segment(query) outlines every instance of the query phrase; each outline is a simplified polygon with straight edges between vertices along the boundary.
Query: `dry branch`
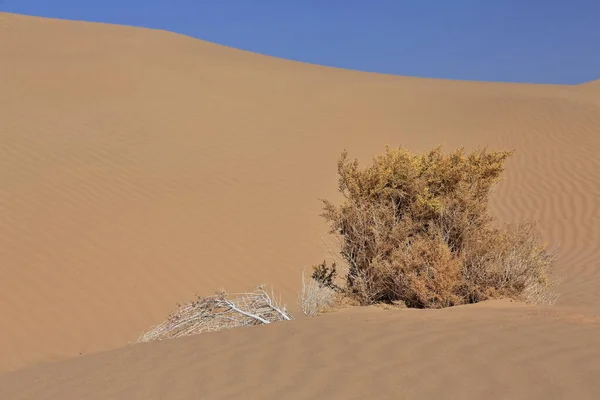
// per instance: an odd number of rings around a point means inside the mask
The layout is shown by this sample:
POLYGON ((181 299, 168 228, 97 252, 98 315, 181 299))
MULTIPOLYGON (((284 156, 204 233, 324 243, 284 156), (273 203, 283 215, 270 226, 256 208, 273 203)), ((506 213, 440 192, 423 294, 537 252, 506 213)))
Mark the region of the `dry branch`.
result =
POLYGON ((257 291, 230 295, 224 292, 208 297, 200 297, 194 302, 181 306, 162 323, 152 328, 138 338, 137 342, 148 342, 158 340, 168 339, 233 328, 253 325, 268 324, 273 322, 292 319, 287 310, 272 299, 273 294, 269 295, 262 286, 258 286, 257 291))

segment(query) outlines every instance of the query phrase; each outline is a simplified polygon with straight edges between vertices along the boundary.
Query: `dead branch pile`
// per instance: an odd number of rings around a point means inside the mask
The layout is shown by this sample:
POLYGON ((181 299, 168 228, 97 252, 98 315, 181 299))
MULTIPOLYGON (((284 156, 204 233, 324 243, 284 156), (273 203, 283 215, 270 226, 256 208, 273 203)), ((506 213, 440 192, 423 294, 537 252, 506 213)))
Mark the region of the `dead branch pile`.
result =
POLYGON ((194 302, 181 306, 162 323, 152 328, 140 337, 136 342, 147 342, 168 339, 245 326, 267 324, 278 321, 291 320, 291 316, 286 309, 273 299, 273 294, 269 295, 261 285, 254 292, 230 294, 223 292, 207 297, 200 297, 194 302))

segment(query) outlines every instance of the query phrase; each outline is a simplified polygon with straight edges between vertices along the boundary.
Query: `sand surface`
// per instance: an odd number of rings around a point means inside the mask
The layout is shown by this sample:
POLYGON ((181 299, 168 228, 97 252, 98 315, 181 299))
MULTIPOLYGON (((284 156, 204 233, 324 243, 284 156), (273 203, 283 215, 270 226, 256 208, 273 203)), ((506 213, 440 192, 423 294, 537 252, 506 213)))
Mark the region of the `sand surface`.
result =
POLYGON ((465 82, 370 74, 298 63, 249 53, 166 32, 118 26, 35 18, 0 13, 0 318, 0 399, 191 399, 250 398, 271 399, 458 398, 596 398, 600 397, 600 124, 600 87, 597 82, 574 86, 465 82), (559 275, 563 276, 558 304, 550 309, 498 302, 438 311, 358 309, 266 327, 249 328, 160 343, 128 346, 146 328, 161 321, 177 304, 225 287, 229 292, 250 289, 259 282, 274 286, 298 317, 296 299, 302 268, 319 262, 328 254, 321 238, 326 235, 318 198, 336 198, 336 160, 343 148, 366 162, 388 143, 421 152, 439 144, 447 148, 483 146, 517 150, 493 199, 493 212, 502 221, 538 220, 548 242, 560 247, 559 275))

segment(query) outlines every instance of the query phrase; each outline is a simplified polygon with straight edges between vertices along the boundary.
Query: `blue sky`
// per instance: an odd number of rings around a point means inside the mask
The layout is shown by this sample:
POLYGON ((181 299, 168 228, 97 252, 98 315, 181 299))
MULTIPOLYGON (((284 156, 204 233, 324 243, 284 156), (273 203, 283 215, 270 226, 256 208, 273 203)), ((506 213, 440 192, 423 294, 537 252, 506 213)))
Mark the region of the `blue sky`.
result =
POLYGON ((105 22, 165 29, 238 48, 300 61, 359 70, 406 75, 458 79, 573 84, 600 78, 600 0, 360 0, 161 0, 0 0, 0 11, 70 19, 105 22))

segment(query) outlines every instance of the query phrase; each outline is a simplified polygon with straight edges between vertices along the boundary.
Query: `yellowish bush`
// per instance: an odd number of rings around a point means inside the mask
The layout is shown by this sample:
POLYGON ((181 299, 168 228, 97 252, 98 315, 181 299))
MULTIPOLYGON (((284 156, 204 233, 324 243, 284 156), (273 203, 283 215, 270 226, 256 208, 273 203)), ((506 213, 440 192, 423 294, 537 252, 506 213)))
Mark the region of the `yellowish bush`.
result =
POLYGON ((347 153, 343 153, 338 163, 339 189, 344 199, 340 206, 324 199, 323 217, 330 223, 331 232, 340 238, 341 254, 348 266, 345 291, 362 304, 403 301, 410 307, 436 308, 476 302, 492 298, 508 297, 529 301, 552 300, 548 290, 550 271, 554 257, 542 243, 533 223, 496 228, 488 211, 488 200, 491 188, 500 178, 505 161, 512 152, 492 152, 482 149, 467 154, 461 149, 445 155, 439 147, 419 156, 401 148, 388 148, 383 155, 375 157, 371 166, 360 168, 357 160, 349 160, 347 153))

